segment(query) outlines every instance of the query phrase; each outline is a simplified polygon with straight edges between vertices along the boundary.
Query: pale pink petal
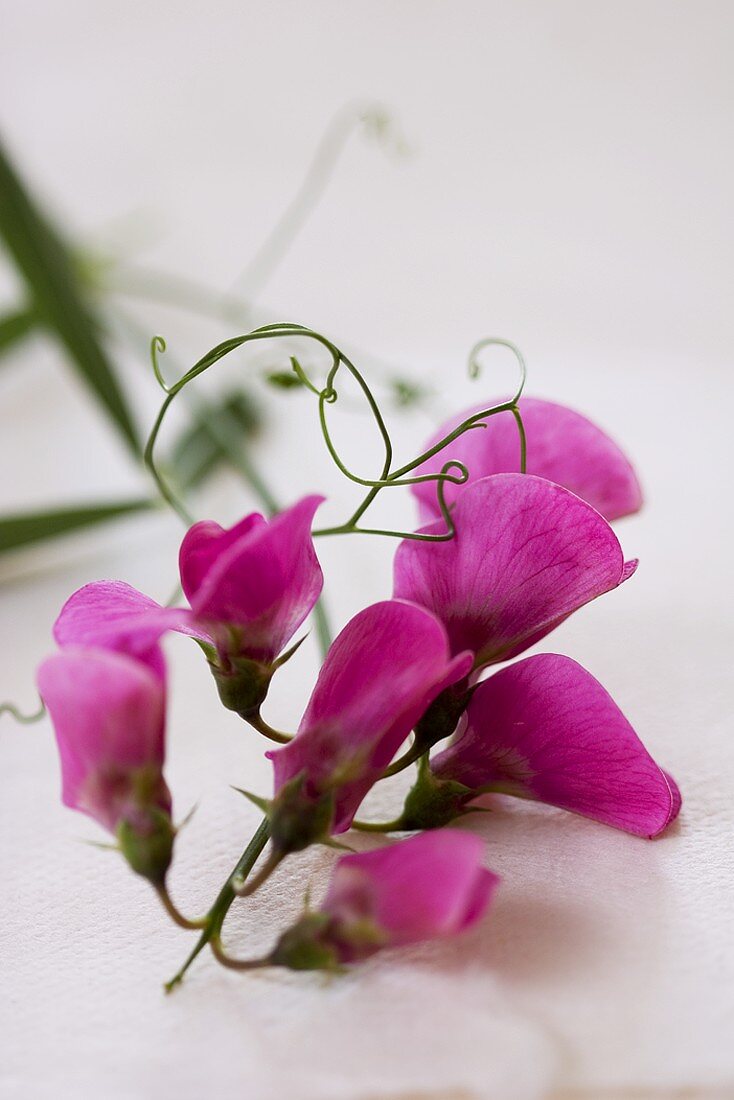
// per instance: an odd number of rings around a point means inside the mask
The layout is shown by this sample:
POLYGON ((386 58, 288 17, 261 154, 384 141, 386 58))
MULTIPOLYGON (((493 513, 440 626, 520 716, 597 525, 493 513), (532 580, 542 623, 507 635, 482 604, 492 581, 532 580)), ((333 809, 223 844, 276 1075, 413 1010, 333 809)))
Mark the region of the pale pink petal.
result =
MULTIPOLYGON (((433 611, 447 628, 453 652, 468 649, 475 651, 477 667, 507 659, 535 643, 582 605, 621 584, 633 571, 634 563, 625 564, 620 544, 608 523, 589 505, 563 487, 533 475, 499 474, 476 482, 460 496, 453 510, 456 537, 445 542, 403 541, 397 550, 394 567, 394 596, 411 600, 433 611)), ((442 520, 423 529, 425 534, 443 531, 442 520)))
POLYGON ((175 630, 209 640, 192 622, 191 613, 183 609, 163 608, 152 599, 124 582, 107 580, 90 583, 77 590, 65 603, 52 630, 56 641, 62 649, 72 645, 93 646, 128 654, 146 663, 160 676, 164 675, 164 663, 159 641, 166 631, 175 630))
POLYGON ((456 780, 473 789, 490 787, 545 802, 647 838, 658 835, 678 814, 682 800, 675 782, 656 764, 623 714, 599 682, 568 657, 542 653, 498 672, 476 689, 467 712, 464 727, 453 744, 432 761, 432 769, 440 778, 456 780))
POLYGON ((457 934, 476 922, 484 913, 499 882, 498 877, 482 867, 483 843, 477 836, 455 829, 442 829, 425 833, 368 852, 342 857, 336 866, 328 893, 322 908, 347 929, 365 919, 373 921, 384 935, 386 944, 398 945, 457 934))
POLYGON ((324 498, 316 495, 307 497, 269 521, 256 514, 249 516, 228 531, 210 522, 195 524, 184 538, 180 553, 180 569, 183 588, 197 617, 205 622, 231 624, 242 628, 242 652, 257 659, 272 660, 279 654, 312 609, 321 591, 323 578, 311 537, 311 524, 316 510, 324 498))
MULTIPOLYGON (((157 675, 138 660, 116 652, 71 646, 42 662, 37 675, 39 692, 51 716, 60 754, 62 774, 62 797, 65 804, 89 814, 111 831, 115 831, 124 801, 129 797, 128 777, 141 769, 150 768, 154 777, 159 774, 164 758, 165 697, 163 685, 157 675)), ((170 810, 170 798, 162 785, 163 809, 170 810)))
MULTIPOLYGON (((527 439, 527 472, 560 484, 588 502, 610 521, 638 511, 642 504, 642 492, 633 467, 619 447, 599 428, 584 416, 562 405, 533 398, 522 398, 519 404, 527 439)), ((421 466, 417 473, 438 472, 449 459, 462 461, 470 471, 468 485, 483 477, 499 473, 520 471, 520 446, 517 426, 513 414, 506 410, 487 419, 485 428, 471 429, 421 466)), ((434 483, 420 483, 412 488, 420 503, 422 520, 428 522, 440 515, 434 483)), ((445 422, 423 449, 429 449, 467 418, 483 409, 503 402, 499 399, 467 410, 445 422)), ((447 484, 445 496, 449 504, 454 502, 465 487, 447 484)))
POLYGON ((290 780, 303 772, 316 790, 329 785, 335 773, 349 774, 338 790, 335 832, 347 829, 363 797, 393 757, 429 704, 443 688, 467 676, 472 663, 472 654, 463 653, 451 660, 445 631, 440 622, 423 608, 403 601, 390 600, 370 606, 353 618, 331 646, 296 736, 290 744, 269 754, 274 763, 276 793, 290 780))

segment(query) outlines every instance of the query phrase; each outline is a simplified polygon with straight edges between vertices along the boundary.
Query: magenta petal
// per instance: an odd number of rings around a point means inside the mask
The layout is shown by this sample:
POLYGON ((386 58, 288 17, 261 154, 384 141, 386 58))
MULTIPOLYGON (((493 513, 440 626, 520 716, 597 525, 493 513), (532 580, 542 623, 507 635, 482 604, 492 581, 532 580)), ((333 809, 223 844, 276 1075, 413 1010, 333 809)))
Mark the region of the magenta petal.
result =
POLYGON ((437 776, 458 781, 473 789, 495 785, 499 789, 563 808, 640 836, 655 837, 677 816, 682 801, 676 783, 656 764, 622 713, 601 684, 573 660, 556 654, 540 654, 498 672, 476 689, 467 712, 465 727, 452 745, 436 757, 431 766, 437 776))
MULTIPOLYGON (((549 481, 531 475, 501 474, 476 482, 460 496, 452 512, 457 532, 453 540, 437 543, 406 539, 399 547, 394 562, 394 594, 431 609, 446 626, 454 653, 468 648, 477 654, 476 667, 507 659, 534 644, 583 604, 614 588, 630 575, 632 562, 625 565, 621 547, 610 526, 597 511, 569 491, 549 481)), ((423 530, 430 533, 444 529, 441 521, 423 530)))
POLYGON ((334 831, 339 832, 348 828, 361 800, 406 739, 418 719, 440 691, 469 674, 473 655, 464 653, 451 660, 445 629, 429 611, 404 601, 390 600, 367 607, 350 621, 331 646, 294 741, 285 747, 268 754, 274 763, 276 795, 286 782, 303 773, 314 790, 332 789, 337 775, 342 777, 337 790, 337 810, 334 831))
POLYGON ((208 573, 222 555, 251 533, 268 525, 266 520, 260 513, 252 513, 227 530, 214 521, 202 521, 195 524, 189 529, 182 543, 180 553, 180 566, 181 582, 184 593, 190 602, 194 600, 208 573))
POLYGON ((167 630, 176 630, 208 640, 201 632, 192 626, 190 612, 182 609, 163 608, 153 600, 126 583, 119 581, 101 581, 88 584, 76 591, 65 603, 54 625, 53 632, 56 642, 63 649, 73 645, 98 647, 127 654, 147 663, 161 678, 164 674, 164 660, 158 641, 167 630))
MULTIPOLYGON (((165 695, 163 686, 157 675, 138 660, 119 653, 76 647, 70 647, 44 661, 38 671, 39 693, 51 715, 60 754, 62 774, 62 797, 65 805, 86 812, 111 831, 115 830, 129 795, 128 777, 142 769, 149 769, 154 779, 159 776, 164 758, 165 695)), ((170 798, 163 784, 161 808, 170 811, 170 798)))
MULTIPOLYGON (((632 465, 621 450, 603 431, 582 415, 564 406, 539 399, 522 398, 520 404, 527 440, 527 472, 550 480, 567 488, 590 504, 609 521, 637 512, 642 504, 642 492, 632 465)), ((499 473, 520 471, 520 447, 517 427, 512 413, 507 411, 488 418, 485 428, 471 429, 421 466, 418 473, 438 472, 449 458, 463 462, 469 470, 468 485, 483 477, 499 473)), ((421 515, 426 523, 439 516, 435 484, 421 483, 412 488, 421 505, 421 515)), ((468 417, 484 408, 501 403, 500 399, 475 407, 453 417, 440 427, 425 449, 435 444, 468 417)), ((446 501, 453 503, 466 486, 446 486, 446 501)))
POLYGON ((454 829, 440 829, 367 852, 342 857, 336 866, 323 908, 347 931, 366 919, 374 922, 384 937, 385 945, 397 945, 457 934, 477 922, 486 910, 499 881, 498 877, 482 867, 483 843, 475 835, 454 829))
POLYGON ((258 659, 274 660, 311 611, 321 591, 323 578, 311 537, 311 524, 316 510, 324 498, 316 495, 306 497, 268 522, 255 513, 228 530, 208 521, 194 525, 184 538, 180 552, 180 569, 182 585, 196 616, 206 622, 232 624, 243 628, 242 652, 258 659))

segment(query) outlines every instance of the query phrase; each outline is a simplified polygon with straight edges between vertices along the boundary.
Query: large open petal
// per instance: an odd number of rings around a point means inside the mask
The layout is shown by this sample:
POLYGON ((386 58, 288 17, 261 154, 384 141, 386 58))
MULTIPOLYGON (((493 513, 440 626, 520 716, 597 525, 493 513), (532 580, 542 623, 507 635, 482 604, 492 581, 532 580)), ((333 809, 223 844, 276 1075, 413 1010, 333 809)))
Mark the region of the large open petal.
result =
MULTIPOLYGON (((638 511, 642 504, 642 490, 631 463, 615 442, 587 418, 566 406, 534 398, 522 398, 519 404, 527 439, 527 472, 560 484, 588 502, 610 521, 638 511)), ((487 418, 485 428, 475 428, 465 433, 421 466, 417 473, 438 472, 449 458, 463 462, 469 470, 469 479, 465 486, 446 485, 445 499, 451 504, 466 487, 481 478, 499 473, 520 471, 520 444, 517 426, 513 414, 506 411, 487 418)), ((422 519, 427 522, 440 516, 435 483, 416 484, 412 489, 420 503, 422 519)), ((499 399, 466 410, 445 422, 426 445, 427 450, 474 413, 503 402, 499 399)))
MULTIPOLYGON (((125 777, 136 770, 150 767, 155 774, 160 771, 164 757, 165 692, 159 677, 140 661, 121 653, 72 646, 43 661, 37 675, 39 692, 51 716, 60 754, 62 774, 62 799, 65 804, 89 814, 113 832, 117 824, 120 798, 126 797, 125 777)), ((163 808, 170 810, 169 798, 163 808)))
POLYGON ((209 641, 208 636, 193 624, 191 613, 183 609, 163 608, 151 598, 123 581, 104 580, 87 584, 71 595, 64 605, 54 625, 53 632, 55 640, 62 649, 72 645, 93 646, 128 654, 144 662, 161 678, 164 674, 164 660, 159 644, 161 636, 168 630, 176 630, 209 641))
MULTIPOLYGON (((598 512, 568 490, 542 478, 519 474, 499 474, 474 483, 460 496, 454 508, 455 538, 444 542, 406 540, 399 546, 394 562, 394 596, 417 602, 433 611, 446 626, 454 653, 469 648, 477 654, 477 667, 507 659, 541 639, 571 613, 589 601, 621 584, 634 570, 636 562, 625 563, 617 536, 598 512)), ((444 530, 442 520, 423 529, 426 534, 444 530)))
POLYGON ((297 733, 292 743, 269 754, 274 764, 276 793, 290 780, 303 773, 316 792, 336 786, 337 811, 334 832, 347 829, 363 797, 393 757, 429 704, 444 688, 468 675, 473 655, 464 652, 451 660, 446 630, 434 615, 412 603, 390 599, 364 609, 349 622, 330 648, 297 733))
POLYGON ((484 913, 499 882, 498 877, 482 867, 484 844, 478 836, 455 829, 443 829, 423 834, 366 852, 345 856, 338 861, 322 908, 346 926, 367 919, 373 921, 384 934, 387 942, 394 945, 411 943, 435 937, 457 934, 474 924, 484 913))
POLYGON ((180 552, 180 570, 183 588, 197 617, 209 622, 234 624, 243 628, 242 651, 259 659, 272 660, 277 656, 310 612, 321 591, 323 578, 311 537, 311 524, 316 510, 324 498, 313 494, 268 521, 255 513, 228 530, 208 521, 194 525, 184 538, 180 552))
POLYGON ((644 837, 656 836, 678 815, 682 799, 674 780, 657 765, 609 694, 593 676, 568 657, 552 654, 541 654, 524 660, 498 672, 476 689, 467 711, 464 727, 453 744, 435 758, 431 765, 438 777, 456 780, 473 789, 488 786, 543 801, 644 837))

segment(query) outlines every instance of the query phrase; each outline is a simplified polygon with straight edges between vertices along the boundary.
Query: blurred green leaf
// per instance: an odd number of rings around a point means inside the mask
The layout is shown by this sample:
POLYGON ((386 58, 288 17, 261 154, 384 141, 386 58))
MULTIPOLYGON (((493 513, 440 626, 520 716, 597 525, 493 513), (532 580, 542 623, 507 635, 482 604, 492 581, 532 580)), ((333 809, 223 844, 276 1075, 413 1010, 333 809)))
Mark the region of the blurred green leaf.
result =
POLYGON ((228 395, 217 403, 197 403, 194 423, 182 433, 174 444, 171 456, 171 463, 179 486, 185 492, 197 487, 219 468, 228 464, 239 467, 240 463, 234 461, 233 447, 240 458, 244 451, 244 444, 257 436, 262 424, 261 415, 255 403, 244 392, 238 391, 228 395))
POLYGON ((0 518, 0 554, 23 547, 31 543, 42 541, 105 522, 132 513, 148 510, 155 507, 155 502, 149 499, 139 499, 112 503, 106 503, 35 512, 17 513, 0 518))
POLYGON ((38 326, 38 318, 32 310, 26 309, 8 313, 0 317, 0 357, 9 351, 14 346, 21 341, 38 326))
POLYGON ((266 375, 266 380, 271 386, 281 389, 290 389, 302 387, 302 383, 298 376, 292 371, 275 371, 266 375))
POLYGON ((408 408, 419 404, 426 399, 430 392, 427 388, 418 383, 404 379, 395 377, 390 380, 390 384, 392 392, 392 398, 396 406, 400 408, 408 408))
POLYGON ((131 449, 139 455, 140 447, 130 411, 112 367, 100 343, 99 326, 84 299, 84 290, 79 278, 78 266, 56 231, 46 220, 24 187, 0 142, 0 234, 30 290, 34 310, 40 321, 57 336, 79 373, 101 403, 131 449))

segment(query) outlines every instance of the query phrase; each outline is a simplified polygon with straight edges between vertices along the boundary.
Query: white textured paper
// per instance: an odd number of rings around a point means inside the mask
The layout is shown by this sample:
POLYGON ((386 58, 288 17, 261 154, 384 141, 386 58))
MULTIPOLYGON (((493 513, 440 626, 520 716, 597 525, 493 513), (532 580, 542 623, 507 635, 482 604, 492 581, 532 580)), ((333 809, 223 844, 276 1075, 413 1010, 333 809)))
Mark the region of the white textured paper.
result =
MULTIPOLYGON (((0 721, 0 1046, 2 1100, 152 1100, 161 1096, 259 1100, 603 1100, 734 1095, 733 802, 731 415, 734 379, 724 288, 731 283, 731 164, 723 104, 731 101, 727 5, 394 4, 363 4, 255 5, 16 5, 6 21, 12 49, 2 72, 4 127, 34 180, 81 226, 90 229, 141 203, 166 209, 170 236, 150 260, 227 285, 290 194, 324 120, 343 99, 369 91, 395 107, 418 150, 414 161, 396 167, 356 142, 311 226, 265 296, 282 314, 390 357, 442 390, 435 415, 508 387, 510 374, 470 387, 462 359, 474 338, 491 332, 518 340, 530 363, 529 392, 569 402, 598 420, 624 444, 641 472, 648 506, 618 528, 627 555, 642 558, 633 580, 564 623, 542 646, 576 658, 606 685, 658 760, 678 778, 685 802, 679 823, 652 844, 549 809, 497 798, 492 813, 466 825, 486 838, 486 863, 504 879, 489 917, 462 940, 379 957, 347 977, 226 973, 205 953, 171 998, 162 989, 194 940, 168 923, 151 893, 115 856, 82 843, 103 838, 93 825, 59 806, 57 763, 49 723, 24 728, 0 721)), ((187 914, 204 911, 257 823, 257 813, 229 784, 269 792, 270 776, 258 739, 217 707, 210 675, 192 643, 177 637, 166 644, 172 672, 168 770, 178 817, 199 804, 178 845, 171 892, 187 914)), ((37 341, 0 376, 2 508, 137 491, 142 483, 55 352, 37 341)), ((33 666, 51 649, 50 626, 64 597, 87 579, 116 575, 165 600, 171 590, 180 531, 173 518, 149 516, 0 565, 0 696, 34 707, 33 666)), ((261 449, 282 500, 324 488, 326 521, 341 519, 355 500, 322 458, 309 396, 284 396, 282 421, 261 449)), ((244 956, 266 945, 298 910, 306 885, 322 891, 334 854, 319 849, 286 863, 256 899, 235 904, 226 927, 229 949, 244 956)), ((335 625, 390 590, 390 545, 353 539, 320 546, 335 625)), ((291 728, 307 700, 316 660, 309 641, 274 688, 267 718, 291 728)), ((173 313, 148 307, 146 325, 166 334, 184 364, 232 330, 220 323, 203 330, 173 313)), ((226 521, 254 502, 226 478, 199 508, 226 521)), ((143 361, 125 363, 145 422, 158 402, 143 361)), ((432 427, 420 413, 397 422, 406 458, 432 427)), ((396 492, 380 513, 380 522, 412 523, 410 503, 396 492)), ((376 818, 399 805, 402 777, 369 803, 376 818)), ((345 412, 347 443, 365 429, 365 419, 345 412)), ((350 455, 371 470, 368 441, 350 455)), ((244 358, 221 377, 245 378, 244 358)))

